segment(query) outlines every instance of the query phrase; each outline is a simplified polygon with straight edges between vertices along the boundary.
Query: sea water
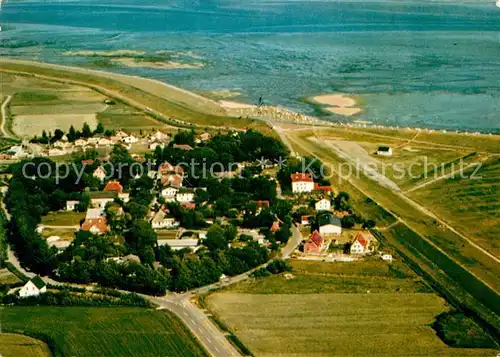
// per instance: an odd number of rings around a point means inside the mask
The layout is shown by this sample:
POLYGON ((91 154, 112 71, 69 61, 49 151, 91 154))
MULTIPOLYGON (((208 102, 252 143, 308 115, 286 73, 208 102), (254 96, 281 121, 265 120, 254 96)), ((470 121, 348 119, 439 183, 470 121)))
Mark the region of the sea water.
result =
POLYGON ((0 10, 0 55, 72 65, 88 66, 90 62, 88 57, 67 55, 67 51, 82 51, 137 50, 152 54, 156 51, 192 52, 196 56, 190 60, 204 63, 204 68, 188 69, 159 69, 116 66, 105 69, 122 73, 150 77, 201 92, 229 90, 240 95, 231 99, 255 104, 261 96, 265 103, 284 106, 303 113, 316 114, 315 108, 302 99, 318 94, 339 92, 360 95, 363 107, 363 114, 349 118, 333 115, 327 119, 344 121, 361 120, 388 125, 500 132, 500 10, 493 1, 453 2, 426 1, 400 1, 206 0, 180 1, 158 0, 69 0, 21 1, 11 0, 0 10))

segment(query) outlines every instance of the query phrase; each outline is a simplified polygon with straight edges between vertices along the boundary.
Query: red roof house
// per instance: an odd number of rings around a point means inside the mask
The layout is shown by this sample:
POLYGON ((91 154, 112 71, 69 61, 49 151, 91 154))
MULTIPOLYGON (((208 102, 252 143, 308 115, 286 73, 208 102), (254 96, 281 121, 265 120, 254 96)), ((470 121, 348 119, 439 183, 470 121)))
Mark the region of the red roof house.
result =
POLYGON ((274 233, 278 231, 280 228, 280 224, 279 220, 275 220, 277 221, 274 221, 270 229, 270 231, 274 233))
POLYGON ((319 254, 323 248, 324 244, 324 240, 320 234, 316 229, 312 234, 309 240, 305 243, 304 248, 304 253, 309 254, 319 254))
POLYGON ((123 193, 123 187, 117 180, 113 180, 108 182, 104 189, 104 191, 111 192, 123 193))
POLYGON ((166 174, 168 175, 164 175, 161 177, 161 181, 162 185, 170 185, 178 188, 182 186, 182 183, 183 179, 181 175, 177 174, 166 174))
POLYGON ((179 149, 189 151, 194 149, 190 146, 186 144, 175 144, 174 143, 173 148, 177 148, 179 149))
POLYGON ((293 173, 295 174, 291 174, 291 178, 292 182, 313 182, 313 177, 311 173, 293 173))
POLYGON ((319 184, 315 183, 315 190, 318 191, 328 192, 332 192, 332 190, 331 186, 320 186, 319 184))
POLYGON ((180 166, 178 165, 174 166, 167 162, 165 162, 159 167, 158 172, 161 174, 173 173, 182 174, 184 173, 184 169, 180 166))

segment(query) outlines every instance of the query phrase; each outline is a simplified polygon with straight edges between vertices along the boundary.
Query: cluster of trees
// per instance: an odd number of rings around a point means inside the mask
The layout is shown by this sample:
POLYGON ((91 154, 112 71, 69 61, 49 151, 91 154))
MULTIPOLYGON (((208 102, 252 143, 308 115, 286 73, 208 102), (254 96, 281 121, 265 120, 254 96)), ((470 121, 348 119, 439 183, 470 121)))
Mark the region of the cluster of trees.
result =
POLYGON ((48 134, 44 129, 40 138, 36 135, 29 141, 32 143, 49 144, 62 139, 65 134, 69 142, 73 142, 80 138, 89 138, 97 134, 103 134, 106 136, 110 136, 114 135, 114 131, 110 130, 106 130, 101 123, 98 123, 96 128, 93 132, 89 125, 85 122, 80 130, 76 130, 72 124, 66 134, 60 129, 56 129, 53 134, 49 130, 48 134))
POLYGON ((286 262, 284 260, 276 259, 271 262, 265 267, 259 269, 253 272, 252 276, 257 278, 262 277, 266 277, 274 274, 274 275, 282 273, 288 271, 292 271, 292 267, 286 262))
MULTIPOLYGON (((288 154, 286 147, 278 140, 274 138, 266 136, 254 130, 247 130, 249 131, 237 133, 231 132, 227 134, 220 134, 213 137, 207 142, 197 145, 193 150, 187 151, 171 146, 163 148, 157 147, 154 153, 153 158, 159 163, 166 161, 174 165, 181 163, 185 163, 194 164, 187 171, 188 176, 195 186, 201 177, 209 177, 212 172, 218 172, 236 168, 234 163, 259 160, 263 158, 272 161, 277 161, 280 157, 285 158, 288 154)), ((194 147, 194 141, 195 135, 194 131, 180 131, 174 137, 172 143, 179 144, 187 144, 194 147)))

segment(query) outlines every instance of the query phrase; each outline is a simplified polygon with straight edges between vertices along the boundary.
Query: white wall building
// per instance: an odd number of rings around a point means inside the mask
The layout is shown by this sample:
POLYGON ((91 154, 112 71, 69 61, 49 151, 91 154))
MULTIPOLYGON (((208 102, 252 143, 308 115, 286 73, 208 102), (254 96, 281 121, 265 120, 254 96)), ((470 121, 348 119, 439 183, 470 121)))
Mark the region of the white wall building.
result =
POLYGON ((74 211, 77 206, 79 203, 79 201, 75 200, 68 200, 70 201, 66 201, 66 210, 69 211, 74 211))
POLYGON ((392 148, 391 148, 387 146, 380 146, 377 151, 377 155, 382 156, 392 156, 393 152, 392 153, 392 148))
POLYGON ((19 292, 19 296, 22 298, 34 296, 38 296, 43 293, 47 292, 47 288, 45 282, 38 276, 36 276, 30 280, 21 288, 19 292))
POLYGON ((179 190, 176 195, 176 200, 181 203, 192 202, 194 201, 194 197, 195 195, 194 191, 190 190, 179 190))
POLYGON ((137 143, 138 141, 137 137, 136 137, 132 135, 126 137, 124 137, 120 140, 123 142, 128 144, 137 143))
POLYGON ((179 223, 176 219, 172 217, 168 217, 166 213, 164 211, 160 210, 154 216, 151 222, 152 226, 153 229, 172 228, 178 227, 179 223))
POLYGON ((292 183, 292 192, 295 193, 299 193, 312 192, 314 189, 314 183, 312 175, 308 173, 295 173, 291 175, 292 183))
POLYGON ((170 200, 175 200, 176 196, 176 195, 179 190, 178 188, 170 186, 166 187, 161 191, 162 198, 163 196, 167 201, 170 200))
POLYGON ((96 169, 93 173, 93 177, 94 177, 102 181, 106 178, 107 174, 106 170, 102 167, 101 166, 97 168, 96 169))
POLYGON ((331 204, 330 200, 326 199, 321 199, 315 203, 315 209, 318 211, 323 211, 321 210, 327 211, 331 209, 331 204))
POLYGON ((339 218, 329 213, 325 213, 323 214, 319 214, 317 218, 318 223, 319 227, 319 233, 322 235, 341 235, 342 231, 341 222, 339 218))

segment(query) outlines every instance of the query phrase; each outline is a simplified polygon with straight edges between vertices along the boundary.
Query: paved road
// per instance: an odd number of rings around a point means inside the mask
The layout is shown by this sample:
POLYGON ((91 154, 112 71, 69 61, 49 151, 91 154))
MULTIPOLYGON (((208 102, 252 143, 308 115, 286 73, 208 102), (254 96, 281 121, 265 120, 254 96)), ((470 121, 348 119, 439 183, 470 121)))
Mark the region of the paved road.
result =
POLYGON ((2 135, 3 136, 9 138, 11 137, 7 132, 5 128, 7 119, 6 113, 6 109, 10 102, 12 98, 10 95, 8 95, 1 105, 1 120, 0 131, 2 135))

